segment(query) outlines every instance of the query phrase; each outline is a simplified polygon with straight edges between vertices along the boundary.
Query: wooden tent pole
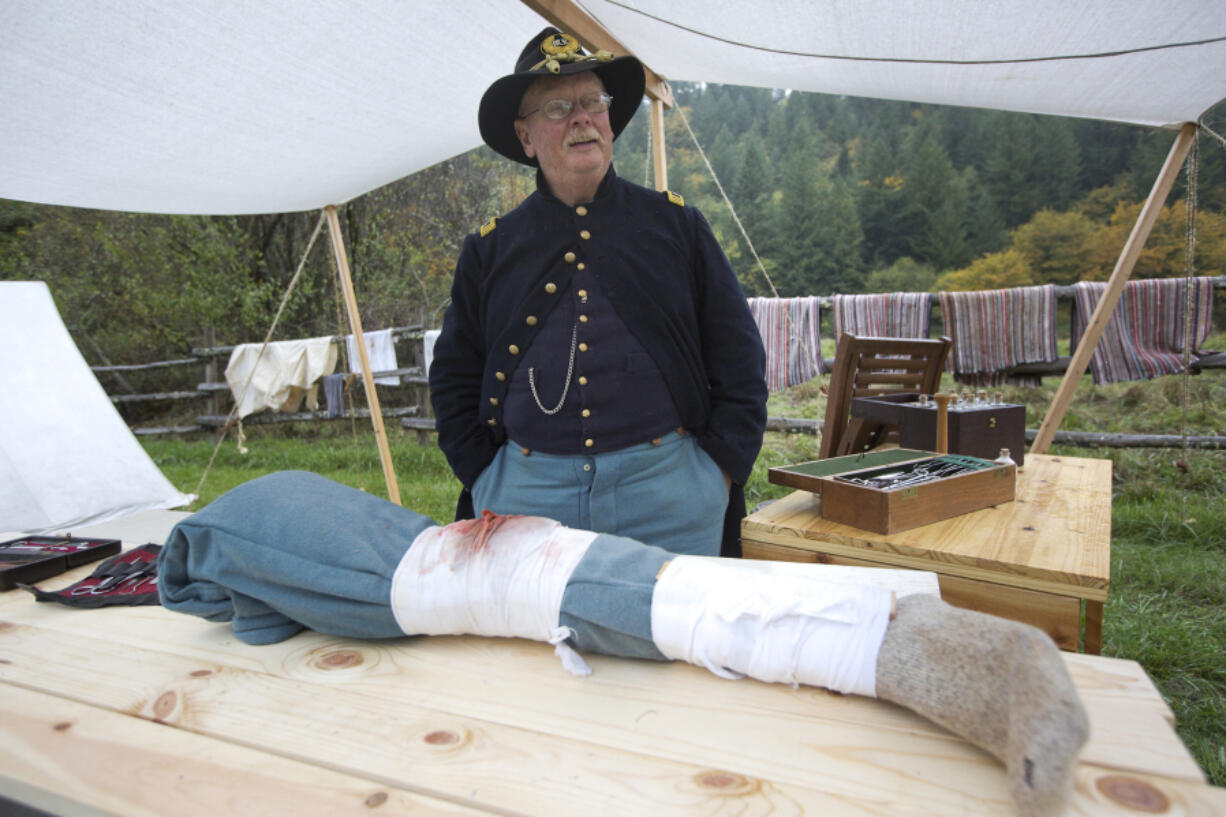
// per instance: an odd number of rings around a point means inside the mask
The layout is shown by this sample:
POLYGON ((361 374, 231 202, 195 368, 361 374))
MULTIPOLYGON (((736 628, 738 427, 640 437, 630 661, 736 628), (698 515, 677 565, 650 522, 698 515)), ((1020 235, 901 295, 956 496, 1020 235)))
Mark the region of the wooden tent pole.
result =
POLYGON ((1071 403, 1077 386, 1088 365, 1099 340, 1116 306, 1169 192, 1192 144, 1198 125, 1189 122, 1183 125, 1170 151, 1108 281, 1106 289, 1088 322, 1083 336, 1072 357, 1058 390, 1030 448, 1032 454, 1046 453, 1071 403))
POLYGON ((324 209, 328 220, 331 242, 339 273, 346 307, 358 355, 366 395, 388 492, 389 499, 397 505, 401 505, 397 481, 393 466, 385 428, 372 374, 346 253, 335 206, 329 205, 324 209))
POLYGON ((664 104, 659 99, 652 99, 650 103, 651 116, 650 121, 650 128, 656 190, 662 191, 668 188, 668 180, 665 145, 664 104))

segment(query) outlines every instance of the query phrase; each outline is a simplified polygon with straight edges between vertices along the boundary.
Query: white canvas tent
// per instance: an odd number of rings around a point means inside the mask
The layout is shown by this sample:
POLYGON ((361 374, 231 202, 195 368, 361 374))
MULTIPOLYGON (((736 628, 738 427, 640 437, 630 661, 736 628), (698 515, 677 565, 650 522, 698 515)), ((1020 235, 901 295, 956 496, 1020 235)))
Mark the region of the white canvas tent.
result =
MULTIPOLYGON (((589 45, 636 53, 650 69, 649 95, 668 103, 668 87, 657 78, 719 82, 1093 118, 1182 130, 1111 281, 1120 290, 1190 143, 1196 120, 1226 95, 1226 4, 1219 0, 981 0, 977 2, 861 0, 854 2, 688 0, 460 0, 444 3, 404 0, 268 0, 256 4, 227 0, 10 0, 0 32, 0 197, 66 205, 151 212, 237 214, 326 208, 335 226, 335 205, 479 144, 476 108, 485 86, 512 66, 524 41, 548 21, 575 33, 589 45)), ((1050 440, 1118 296, 1108 292, 1096 312, 1039 436, 1050 440)), ((353 292, 346 290, 354 333, 361 335, 353 292)), ((383 440, 376 399, 366 376, 378 437, 383 440)), ((332 238, 345 283, 346 261, 334 229, 332 238)), ((395 495, 387 453, 383 466, 395 495)))
POLYGON ((60 532, 146 510, 173 508, 189 503, 193 497, 181 494, 165 478, 133 436, 78 351, 62 321, 46 285, 40 282, 0 282, 0 384, 0 503, 0 532, 60 532))
MULTIPOLYGON (((223 214, 301 211, 337 204, 480 144, 475 114, 481 93, 495 77, 510 70, 523 43, 547 22, 519 0, 458 0, 442 3, 401 0, 267 0, 256 4, 229 0, 9 0, 0 32, 0 197, 116 210, 223 214)), ((720 82, 1093 118, 1174 128, 1197 118, 1226 95, 1226 5, 1219 0, 1034 0, 813 2, 809 0, 587 0, 532 2, 554 20, 593 19, 659 74, 674 80, 720 82)))

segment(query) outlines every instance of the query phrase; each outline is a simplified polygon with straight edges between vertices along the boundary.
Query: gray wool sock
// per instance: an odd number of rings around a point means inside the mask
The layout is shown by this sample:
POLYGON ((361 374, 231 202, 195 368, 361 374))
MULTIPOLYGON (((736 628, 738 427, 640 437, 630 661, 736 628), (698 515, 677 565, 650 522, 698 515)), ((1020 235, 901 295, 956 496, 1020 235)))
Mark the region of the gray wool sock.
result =
POLYGON ((914 595, 899 599, 896 618, 890 623, 877 660, 877 696, 913 710, 995 755, 1007 768, 1012 793, 1021 813, 1029 817, 1061 814, 1072 787, 1076 758, 1088 735, 1088 718, 1058 651, 1049 637, 1034 627, 993 616, 955 608, 932 596, 914 595))

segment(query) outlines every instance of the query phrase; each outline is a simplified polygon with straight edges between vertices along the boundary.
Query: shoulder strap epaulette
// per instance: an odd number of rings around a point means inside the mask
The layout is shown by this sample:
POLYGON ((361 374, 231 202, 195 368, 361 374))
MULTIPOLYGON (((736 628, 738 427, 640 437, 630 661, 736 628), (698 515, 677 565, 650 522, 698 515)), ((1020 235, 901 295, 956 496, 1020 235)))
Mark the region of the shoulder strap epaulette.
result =
POLYGON ((683 196, 670 190, 666 190, 665 192, 670 202, 679 206, 684 206, 685 202, 683 196))
POLYGON ((488 222, 481 226, 480 231, 480 236, 483 238, 493 231, 496 227, 497 218, 491 218, 488 222))

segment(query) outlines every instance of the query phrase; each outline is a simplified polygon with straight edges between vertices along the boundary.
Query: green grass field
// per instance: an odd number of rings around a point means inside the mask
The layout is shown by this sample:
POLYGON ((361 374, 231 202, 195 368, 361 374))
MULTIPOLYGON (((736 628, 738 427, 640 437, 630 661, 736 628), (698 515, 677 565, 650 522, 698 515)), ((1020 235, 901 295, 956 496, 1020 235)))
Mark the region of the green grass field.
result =
MULTIPOLYGON (((1176 713, 1178 732, 1214 785, 1226 785, 1226 504, 1226 452, 1170 449, 1092 449, 1054 446, 1050 453, 1112 459, 1114 466, 1112 581, 1105 617, 1103 654, 1138 661, 1152 677, 1176 713)), ((272 470, 307 469, 383 497, 386 490, 372 432, 347 422, 249 427, 244 455, 230 438, 218 448, 193 510, 235 486, 272 470)), ((1091 387, 1086 377, 1062 429, 1142 433, 1223 434, 1226 427, 1226 378, 1213 373, 1188 380, 1174 377, 1152 382, 1091 387)), ((418 444, 416 435, 393 426, 387 430, 403 503, 444 523, 452 519, 458 486, 436 446, 418 444)), ((146 449, 178 489, 194 493, 215 448, 211 438, 141 438, 146 449)), ((768 467, 815 458, 817 437, 769 433, 747 489, 749 506, 788 492, 766 481, 768 467)), ((771 416, 821 418, 824 407, 819 386, 811 382, 771 397, 771 416)), ((1050 377, 1042 389, 1006 390, 1007 399, 1027 404, 1030 428, 1038 425, 1059 382, 1050 377)))

